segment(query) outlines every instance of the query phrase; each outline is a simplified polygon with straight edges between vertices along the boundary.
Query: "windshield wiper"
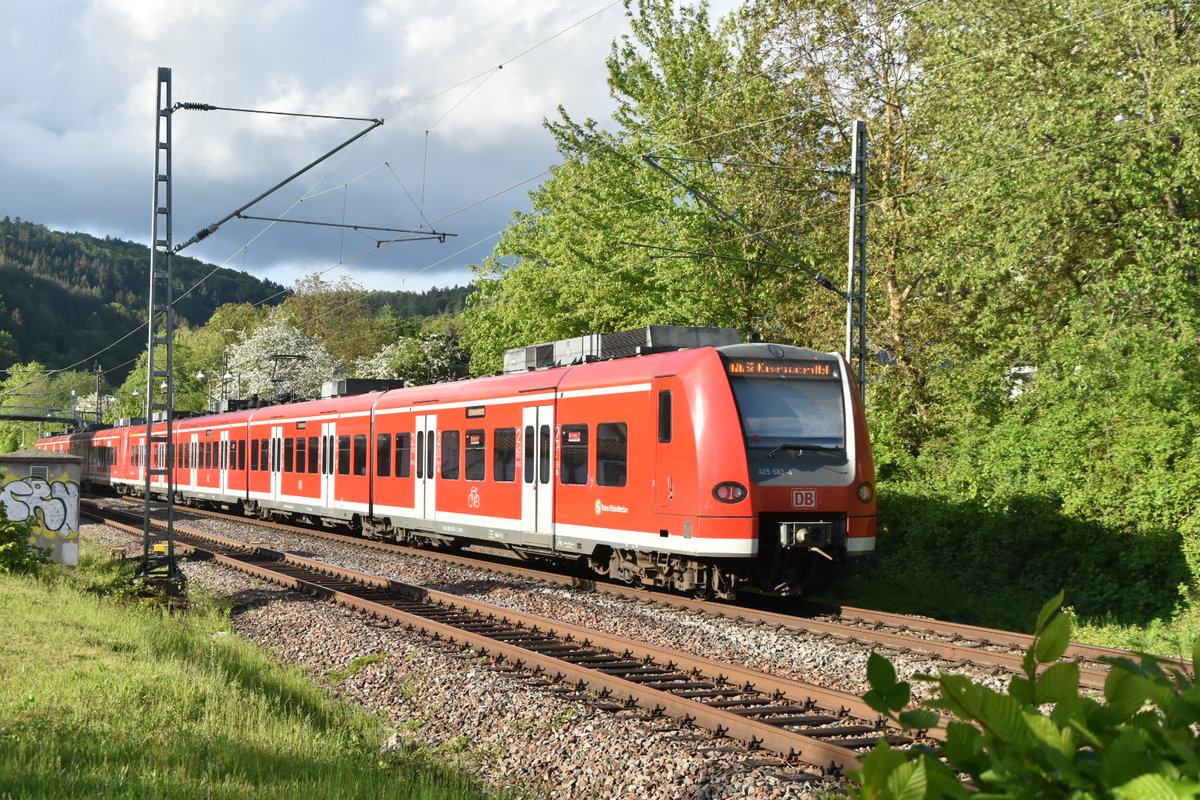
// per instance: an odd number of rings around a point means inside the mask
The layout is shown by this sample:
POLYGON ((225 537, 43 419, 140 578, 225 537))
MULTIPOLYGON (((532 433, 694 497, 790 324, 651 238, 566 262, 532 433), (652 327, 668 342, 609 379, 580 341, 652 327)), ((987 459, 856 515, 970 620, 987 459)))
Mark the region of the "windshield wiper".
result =
POLYGON ((841 446, 834 446, 815 444, 795 444, 785 443, 777 446, 767 454, 767 458, 772 458, 782 450, 788 450, 800 455, 807 451, 836 452, 844 452, 845 448, 841 446))

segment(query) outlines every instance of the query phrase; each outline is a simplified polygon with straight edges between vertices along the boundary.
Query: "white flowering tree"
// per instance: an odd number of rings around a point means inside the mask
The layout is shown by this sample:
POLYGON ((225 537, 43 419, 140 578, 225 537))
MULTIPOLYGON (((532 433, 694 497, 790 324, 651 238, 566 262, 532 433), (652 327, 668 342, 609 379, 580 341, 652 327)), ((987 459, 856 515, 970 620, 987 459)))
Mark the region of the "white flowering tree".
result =
POLYGON ((468 356, 458 343, 457 337, 452 333, 429 333, 416 337, 404 337, 386 346, 376 354, 360 360, 357 364, 356 372, 358 377, 389 380, 403 379, 408 385, 420 385, 461 378, 467 375, 468 356))
POLYGON ((344 377, 344 370, 321 345, 293 326, 284 314, 273 313, 268 321, 229 347, 229 372, 237 376, 243 397, 257 395, 265 399, 278 400, 289 398, 319 398, 323 382, 344 377))

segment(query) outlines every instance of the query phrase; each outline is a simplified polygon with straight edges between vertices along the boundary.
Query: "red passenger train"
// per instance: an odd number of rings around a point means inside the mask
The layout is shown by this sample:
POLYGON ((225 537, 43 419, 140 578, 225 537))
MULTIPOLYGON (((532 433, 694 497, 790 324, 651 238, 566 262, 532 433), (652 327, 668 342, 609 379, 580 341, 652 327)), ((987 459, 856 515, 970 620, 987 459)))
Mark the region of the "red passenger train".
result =
MULTIPOLYGON (((68 450, 85 457, 84 483, 136 496, 144 493, 146 468, 172 464, 176 501, 234 507, 249 515, 342 524, 370 538, 440 545, 480 542, 506 547, 523 555, 582 561, 597 573, 630 583, 666 587, 698 595, 731 597, 741 585, 792 595, 805 589, 834 563, 872 554, 876 527, 873 466, 860 395, 842 356, 784 345, 736 343, 668 350, 643 344, 614 359, 610 337, 585 337, 558 345, 577 345, 573 365, 533 369, 551 345, 514 351, 518 371, 482 378, 175 419, 171 449, 160 443, 147 452, 145 424, 49 437, 37 443, 43 449, 68 450)), ((165 491, 165 482, 156 475, 152 490, 165 491)), ((696 329, 645 329, 646 342, 654 332, 696 329)))

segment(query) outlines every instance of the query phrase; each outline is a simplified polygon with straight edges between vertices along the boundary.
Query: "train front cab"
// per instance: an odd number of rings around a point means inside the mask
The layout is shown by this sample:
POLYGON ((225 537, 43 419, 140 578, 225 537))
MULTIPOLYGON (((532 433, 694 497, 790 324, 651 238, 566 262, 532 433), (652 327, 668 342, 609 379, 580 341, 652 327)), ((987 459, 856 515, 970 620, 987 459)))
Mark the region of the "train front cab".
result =
POLYGON ((873 554, 876 526, 873 465, 865 420, 857 389, 840 355, 778 345, 745 344, 720 348, 737 410, 749 478, 746 489, 758 532, 758 584, 785 594, 802 592, 822 580, 835 564, 853 562, 873 554))

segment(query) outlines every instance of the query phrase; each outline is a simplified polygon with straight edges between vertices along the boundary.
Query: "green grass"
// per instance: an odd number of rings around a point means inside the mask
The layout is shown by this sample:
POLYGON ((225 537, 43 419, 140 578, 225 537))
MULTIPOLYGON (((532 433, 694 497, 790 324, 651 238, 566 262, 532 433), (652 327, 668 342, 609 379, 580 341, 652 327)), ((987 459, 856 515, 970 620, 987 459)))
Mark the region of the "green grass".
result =
MULTIPOLYGON (((961 580, 948 565, 940 577, 906 571, 902 558, 894 557, 880 562, 877 568, 835 584, 816 598, 827 602, 937 618, 1008 630, 1031 632, 1036 618, 1035 604, 1051 599, 1042 592, 1021 587, 987 588, 961 580)), ((1067 611, 1074 616, 1073 638, 1077 642, 1167 656, 1190 658, 1192 643, 1200 637, 1200 608, 1181 599, 1175 611, 1141 624, 1120 621, 1110 616, 1087 616, 1070 607, 1069 594, 1067 611)))
POLYGON ((168 614, 148 603, 120 602, 85 590, 90 585, 120 583, 91 557, 74 576, 50 568, 42 577, 0 575, 0 798, 288 798, 482 798, 470 777, 419 752, 381 758, 377 749, 392 731, 385 722, 335 701, 297 669, 281 667, 231 632, 219 605, 204 602, 185 613, 168 614))

